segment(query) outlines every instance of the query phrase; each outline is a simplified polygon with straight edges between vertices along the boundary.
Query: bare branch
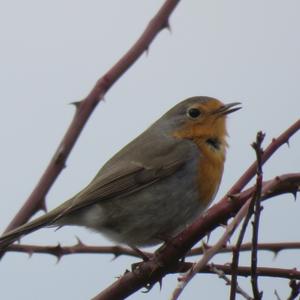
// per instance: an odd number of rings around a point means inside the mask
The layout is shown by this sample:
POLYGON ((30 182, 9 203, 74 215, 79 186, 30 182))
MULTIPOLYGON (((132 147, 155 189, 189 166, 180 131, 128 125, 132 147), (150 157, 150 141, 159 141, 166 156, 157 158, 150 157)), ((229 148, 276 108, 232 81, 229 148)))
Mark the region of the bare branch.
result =
MULTIPOLYGON (((287 143, 292 136, 300 129, 300 119, 299 119, 287 129, 278 137, 273 139, 271 143, 269 145, 265 150, 262 156, 262 165, 276 152, 278 148, 287 143)), ((255 161, 244 173, 229 191, 227 195, 233 195, 240 192, 246 185, 254 176, 256 172, 257 166, 257 161, 255 161)))
POLYGON ((232 235, 237 227, 246 215, 249 209, 249 205, 251 204, 251 197, 243 206, 236 215, 231 223, 227 226, 225 231, 221 237, 215 245, 208 250, 205 251, 203 256, 197 263, 193 264, 192 268, 190 269, 183 275, 178 279, 179 283, 173 292, 170 300, 177 300, 184 289, 194 276, 202 270, 207 264, 214 255, 225 245, 232 235))
POLYGON ((262 292, 259 292, 257 276, 256 269, 257 271, 257 250, 258 236, 259 224, 261 209, 261 205, 262 183, 263 176, 262 169, 262 157, 263 151, 261 146, 265 136, 262 132, 258 132, 256 139, 256 142, 252 145, 255 151, 257 160, 257 167, 256 190, 254 198, 253 196, 254 202, 254 214, 253 229, 252 240, 251 263, 251 282, 253 294, 255 300, 260 300, 262 297, 262 292))
MULTIPOLYGON (((296 269, 271 268, 267 267, 258 267, 257 272, 258 276, 263 277, 283 278, 286 279, 293 279, 300 280, 300 272, 296 269)), ((170 273, 178 273, 185 272, 192 267, 193 263, 189 263, 185 262, 186 263, 182 263, 170 270, 170 273)), ((251 276, 251 266, 238 266, 238 275, 240 276, 247 277, 251 276)), ((221 265, 217 264, 213 264, 216 268, 223 271, 227 275, 232 275, 232 269, 230 264, 221 265)), ((199 272, 201 273, 212 273, 211 266, 209 263, 204 269, 199 272)))
MULTIPOLYGON (((272 243, 259 243, 256 248, 260 251, 268 251, 272 252, 276 255, 281 251, 286 250, 284 251, 291 250, 300 250, 300 242, 276 242, 272 243)), ((189 256, 199 255, 203 254, 203 247, 196 247, 198 248, 194 248, 186 255, 189 256)), ((218 253, 228 253, 233 252, 236 246, 237 245, 227 245, 227 246, 221 249, 218 253)), ((240 252, 247 251, 251 251, 252 249, 252 242, 247 242, 249 243, 245 243, 240 246, 240 252)), ((205 249, 208 249, 212 247, 211 245, 205 245, 205 249)))
POLYGON ((46 195, 54 182, 62 170, 65 166, 66 160, 71 151, 83 128, 98 103, 102 100, 104 95, 111 87, 131 66, 148 48, 158 33, 165 28, 169 28, 169 17, 179 2, 179 0, 167 0, 149 23, 145 30, 136 42, 118 62, 101 77, 86 98, 76 103, 76 112, 70 125, 40 180, 23 206, 10 223, 4 232, 7 232, 19 226, 28 221, 31 216, 41 208, 45 207, 43 203, 46 195))
MULTIPOLYGON (((249 208, 238 237, 235 247, 233 248, 232 267, 232 276, 230 294, 230 300, 235 300, 236 296, 237 288, 237 271, 239 262, 239 258, 240 248, 246 232, 247 227, 251 217, 254 212, 254 208, 257 202, 261 200, 262 184, 262 163, 261 154, 262 156, 261 144, 265 136, 260 131, 256 138, 256 142, 252 144, 253 148, 254 148, 256 153, 257 167, 257 178, 255 188, 249 208)), ((254 257, 252 260, 252 271, 251 276, 252 286, 255 285, 254 280, 255 274, 256 261, 254 257)), ((257 234, 256 237, 256 243, 255 248, 253 245, 251 250, 252 256, 256 256, 254 255, 257 254, 257 234)), ((255 230, 254 231, 258 230, 258 217, 254 226, 255 230)), ((255 211, 257 215, 257 211, 255 210, 255 211)), ((253 239, 251 243, 253 244, 253 239)))

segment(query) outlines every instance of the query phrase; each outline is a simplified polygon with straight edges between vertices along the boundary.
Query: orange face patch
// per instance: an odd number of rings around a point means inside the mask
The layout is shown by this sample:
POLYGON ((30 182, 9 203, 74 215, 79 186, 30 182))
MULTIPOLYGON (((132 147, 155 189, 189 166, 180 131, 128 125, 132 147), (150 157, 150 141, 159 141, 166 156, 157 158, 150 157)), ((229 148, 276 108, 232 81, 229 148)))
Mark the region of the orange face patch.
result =
POLYGON ((175 138, 192 140, 198 147, 201 153, 201 158, 198 167, 198 186, 200 195, 199 200, 204 206, 208 206, 213 199, 218 189, 222 177, 226 152, 227 143, 225 139, 227 134, 226 129, 226 116, 214 114, 223 104, 217 100, 201 104, 191 107, 199 109, 201 113, 197 119, 192 119, 187 116, 187 120, 183 127, 176 131, 173 135, 175 138), (215 149, 207 141, 214 138, 220 142, 220 148, 215 149))

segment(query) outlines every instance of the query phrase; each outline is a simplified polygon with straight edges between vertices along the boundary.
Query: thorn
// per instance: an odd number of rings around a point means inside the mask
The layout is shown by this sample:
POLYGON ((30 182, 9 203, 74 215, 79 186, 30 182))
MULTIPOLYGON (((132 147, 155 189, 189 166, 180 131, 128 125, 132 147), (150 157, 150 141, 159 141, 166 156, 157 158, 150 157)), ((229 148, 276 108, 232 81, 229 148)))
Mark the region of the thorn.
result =
POLYGON ((57 265, 60 261, 61 260, 62 254, 58 254, 57 256, 56 254, 56 260, 57 258, 56 263, 57 265))
POLYGON ((45 214, 46 213, 48 212, 46 204, 46 200, 45 197, 40 201, 39 205, 38 210, 42 210, 45 214))
POLYGON ((117 254, 113 253, 113 256, 111 260, 110 259, 111 262, 116 260, 119 256, 119 254, 117 254))
POLYGON ((53 251, 53 255, 55 255, 57 259, 56 263, 57 265, 60 261, 63 254, 62 253, 62 248, 60 243, 58 243, 56 247, 54 247, 53 251))
POLYGON ((75 102, 70 102, 69 105, 74 105, 76 109, 79 109, 80 105, 81 105, 82 101, 73 101, 75 102))
POLYGON ((65 150, 63 145, 61 145, 61 146, 56 153, 54 159, 54 163, 57 164, 63 164, 63 168, 67 167, 66 166, 65 163, 65 153, 64 149, 65 150))
POLYGON ((56 227, 54 231, 55 231, 55 232, 62 228, 63 226, 64 225, 59 225, 58 227, 57 225, 57 229, 56 227))
POLYGON ((161 277, 158 281, 159 285, 160 292, 162 289, 162 279, 161 277))
POLYGON ((149 47, 146 47, 144 51, 145 51, 145 54, 147 58, 149 55, 149 47))
POLYGON ((278 257, 280 250, 276 250, 272 252, 274 252, 274 255, 273 260, 274 260, 278 257))
POLYGON ((207 235, 207 244, 209 242, 210 236, 210 231, 207 235))
POLYGON ((85 245, 80 239, 78 236, 75 236, 75 237, 77 241, 76 247, 77 246, 85 246, 85 245))
POLYGON ((142 291, 142 293, 147 294, 145 293, 149 293, 152 288, 154 285, 155 284, 148 283, 144 286, 146 290, 142 291))
POLYGON ((172 29, 168 20, 166 20, 166 22, 163 27, 164 28, 166 28, 170 33, 171 35, 172 33, 172 29))
POLYGON ((294 199, 295 202, 297 199, 297 194, 299 190, 297 189, 299 188, 292 190, 291 193, 294 199))
POLYGON ((28 253, 28 258, 29 260, 32 256, 34 252, 31 250, 30 250, 26 253, 28 253))
POLYGON ((290 143, 288 139, 286 142, 286 143, 288 147, 289 149, 290 147, 290 143))
POLYGON ((131 268, 132 272, 136 272, 135 271, 140 269, 140 266, 141 262, 136 262, 138 263, 133 263, 131 266, 131 268))

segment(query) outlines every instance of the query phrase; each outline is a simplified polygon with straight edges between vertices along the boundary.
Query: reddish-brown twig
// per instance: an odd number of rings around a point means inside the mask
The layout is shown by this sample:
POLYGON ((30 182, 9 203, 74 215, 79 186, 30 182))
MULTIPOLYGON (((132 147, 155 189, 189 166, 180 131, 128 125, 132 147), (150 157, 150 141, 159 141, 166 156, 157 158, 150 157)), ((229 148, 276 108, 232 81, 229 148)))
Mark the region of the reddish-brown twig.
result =
MULTIPOLYGON (((69 246, 62 246, 60 244, 53 246, 44 245, 46 246, 36 245, 13 244, 8 247, 7 252, 19 252, 26 253, 30 255, 37 253, 40 254, 46 254, 55 256, 58 260, 62 257, 66 255, 79 254, 111 254, 117 257, 121 255, 125 255, 135 257, 139 257, 136 251, 130 248, 121 246, 98 246, 86 245, 80 241, 75 245, 69 246)), ((144 254, 150 256, 151 253, 143 251, 144 254)))
POLYGON ((45 196, 60 173, 65 166, 66 160, 82 130, 94 109, 109 89, 131 66, 149 47, 156 35, 163 29, 169 27, 168 21, 171 14, 179 2, 179 0, 167 0, 163 5, 155 16, 150 22, 141 36, 136 42, 118 62, 101 77, 86 98, 79 102, 75 103, 77 109, 73 119, 69 127, 50 162, 35 188, 20 210, 9 224, 5 231, 6 232, 26 222, 38 210, 45 207, 45 196))

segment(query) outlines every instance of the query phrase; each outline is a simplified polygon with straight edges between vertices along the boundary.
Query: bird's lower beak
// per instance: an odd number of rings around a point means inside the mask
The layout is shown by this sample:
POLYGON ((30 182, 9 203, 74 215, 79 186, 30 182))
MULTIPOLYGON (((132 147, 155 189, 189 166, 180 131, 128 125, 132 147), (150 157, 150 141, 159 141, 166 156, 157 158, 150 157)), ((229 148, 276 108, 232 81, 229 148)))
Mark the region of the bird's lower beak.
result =
POLYGON ((238 110, 242 108, 241 107, 237 107, 235 106, 242 104, 238 102, 234 102, 222 106, 213 112, 213 114, 218 114, 216 115, 221 116, 229 114, 238 110))

